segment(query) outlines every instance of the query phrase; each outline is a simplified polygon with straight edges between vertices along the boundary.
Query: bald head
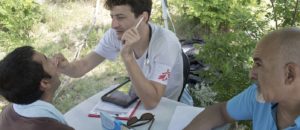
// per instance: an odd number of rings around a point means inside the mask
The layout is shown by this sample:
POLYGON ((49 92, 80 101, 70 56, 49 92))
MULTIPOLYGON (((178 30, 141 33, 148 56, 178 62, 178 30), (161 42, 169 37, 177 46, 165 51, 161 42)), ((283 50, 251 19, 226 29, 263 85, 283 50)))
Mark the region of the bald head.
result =
POLYGON ((270 33, 264 37, 263 38, 258 44, 258 46, 269 47, 267 48, 272 48, 273 52, 273 55, 283 61, 284 65, 286 63, 295 63, 299 65, 300 65, 300 29, 298 28, 284 28, 286 29, 281 29, 270 33))
POLYGON ((283 102, 289 101, 293 98, 300 102, 300 66, 300 28, 285 28, 270 33, 263 37, 259 43, 258 43, 253 56, 254 63, 250 74, 252 79, 257 81, 259 88, 260 93, 267 102, 283 102), (290 95, 295 95, 292 97, 288 96, 290 95))

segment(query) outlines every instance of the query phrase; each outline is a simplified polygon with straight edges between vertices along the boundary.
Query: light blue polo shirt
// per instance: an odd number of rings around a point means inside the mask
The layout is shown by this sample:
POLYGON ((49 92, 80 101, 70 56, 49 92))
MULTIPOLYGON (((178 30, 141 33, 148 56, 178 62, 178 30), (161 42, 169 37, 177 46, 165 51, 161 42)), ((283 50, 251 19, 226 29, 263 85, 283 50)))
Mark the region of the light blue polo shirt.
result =
MULTIPOLYGON (((253 84, 241 93, 230 100, 228 101, 227 106, 227 111, 228 113, 231 117, 232 118, 236 120, 252 120, 253 126, 253 130, 277 130, 276 121, 276 117, 277 103, 260 103, 256 101, 256 94, 257 88, 256 84, 253 84)), ((300 130, 300 117, 299 115, 295 121, 295 124, 287 128, 284 129, 287 130, 300 130)))

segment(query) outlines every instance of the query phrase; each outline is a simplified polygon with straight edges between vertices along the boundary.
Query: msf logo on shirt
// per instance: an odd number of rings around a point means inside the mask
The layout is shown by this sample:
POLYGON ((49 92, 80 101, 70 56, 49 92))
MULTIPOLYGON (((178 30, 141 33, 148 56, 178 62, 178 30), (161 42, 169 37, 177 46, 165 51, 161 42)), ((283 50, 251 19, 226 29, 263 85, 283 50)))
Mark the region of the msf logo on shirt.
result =
POLYGON ((167 71, 162 73, 162 74, 159 75, 158 79, 163 81, 167 80, 170 76, 170 73, 169 68, 167 71))

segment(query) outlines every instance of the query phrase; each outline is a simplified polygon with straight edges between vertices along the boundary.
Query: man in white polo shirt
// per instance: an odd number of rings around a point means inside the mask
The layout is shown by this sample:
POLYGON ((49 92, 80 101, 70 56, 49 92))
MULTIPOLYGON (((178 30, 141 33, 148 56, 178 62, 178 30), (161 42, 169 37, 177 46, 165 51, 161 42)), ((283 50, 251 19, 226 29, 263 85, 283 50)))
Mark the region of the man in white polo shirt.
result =
POLYGON ((110 14, 112 19, 112 28, 107 31, 94 50, 81 59, 70 63, 61 55, 55 55, 59 61, 59 65, 61 72, 71 77, 80 77, 94 68, 106 59, 113 60, 118 56, 119 52, 125 65, 135 91, 137 95, 144 104, 145 108, 150 109, 156 107, 162 96, 175 100, 178 100, 180 94, 183 86, 183 67, 181 51, 181 46, 178 39, 175 34, 170 31, 155 25, 148 22, 151 14, 152 2, 151 0, 105 0, 105 7, 110 10, 110 14))

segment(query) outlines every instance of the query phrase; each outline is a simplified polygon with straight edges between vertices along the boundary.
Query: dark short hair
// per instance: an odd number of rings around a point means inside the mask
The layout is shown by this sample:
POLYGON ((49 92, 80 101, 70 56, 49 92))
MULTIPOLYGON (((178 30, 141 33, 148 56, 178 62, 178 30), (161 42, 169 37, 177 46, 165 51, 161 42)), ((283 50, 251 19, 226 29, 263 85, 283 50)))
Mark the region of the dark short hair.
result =
POLYGON ((106 8, 110 10, 115 6, 125 5, 129 5, 130 6, 132 11, 135 15, 135 17, 137 17, 143 13, 145 11, 149 13, 149 17, 150 16, 152 7, 152 0, 106 0, 104 6, 106 8))
POLYGON ((40 99, 43 93, 40 89, 40 81, 44 78, 52 78, 49 74, 44 71, 42 64, 35 61, 33 61, 33 55, 35 54, 35 50, 29 46, 23 46, 16 49, 7 55, 4 59, 0 61, 0 94, 10 102, 18 104, 29 104, 34 102, 40 99))

